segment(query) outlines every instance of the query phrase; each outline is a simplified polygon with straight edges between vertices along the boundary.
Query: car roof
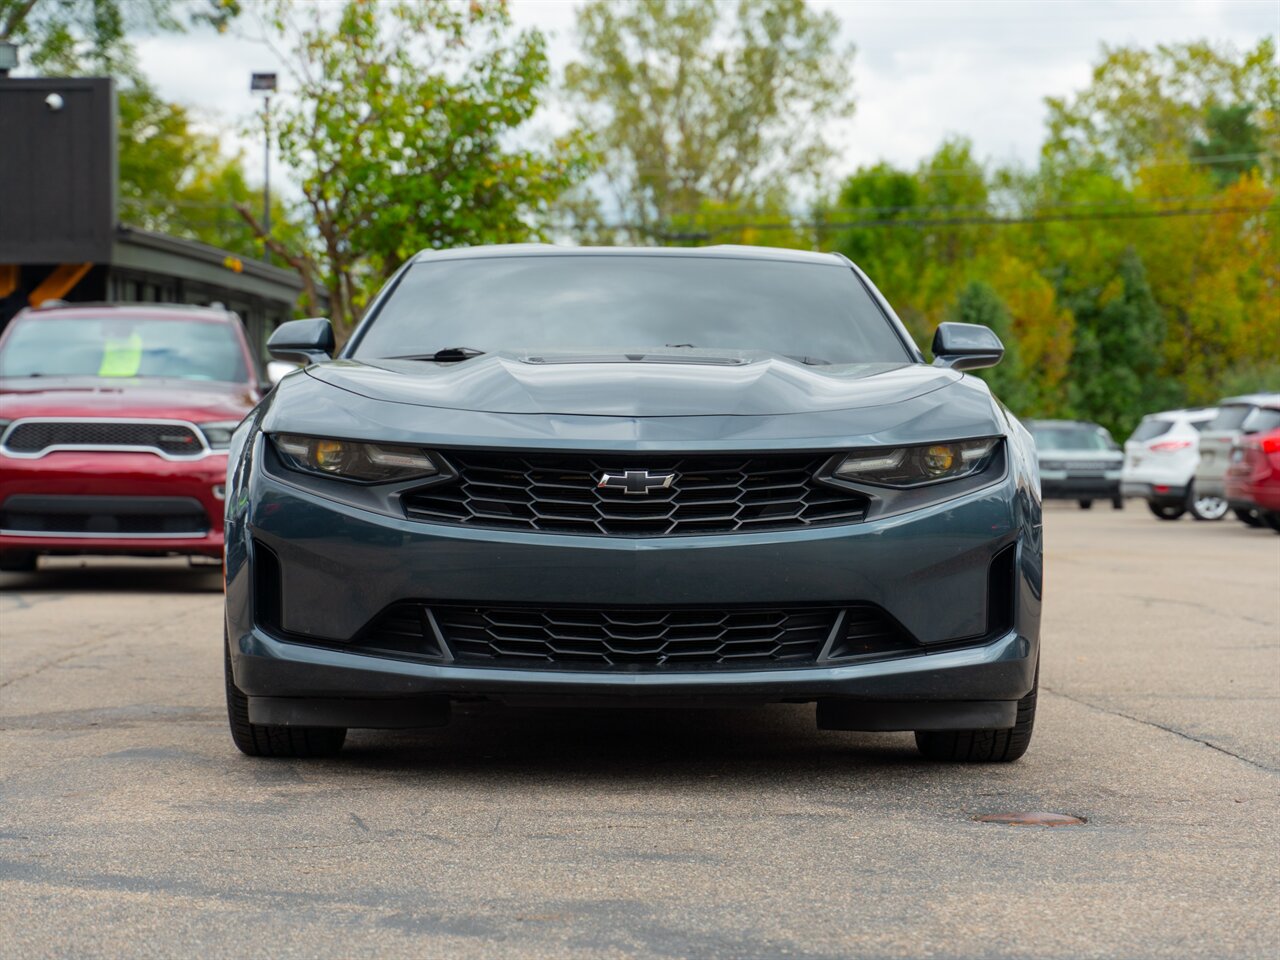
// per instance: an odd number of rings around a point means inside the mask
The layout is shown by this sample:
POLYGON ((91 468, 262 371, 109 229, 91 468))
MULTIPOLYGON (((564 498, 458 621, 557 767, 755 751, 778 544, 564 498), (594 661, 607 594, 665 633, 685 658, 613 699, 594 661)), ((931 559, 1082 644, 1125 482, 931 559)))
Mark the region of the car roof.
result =
POLYGON ((106 311, 144 318, 186 320, 198 320, 204 322, 238 322, 236 315, 220 305, 198 305, 194 304, 139 302, 79 302, 75 303, 57 302, 24 309, 13 318, 100 316, 106 311))
POLYGON ((630 256, 717 259, 743 259, 806 263, 833 266, 849 266, 850 262, 841 255, 783 248, 726 244, 695 247, 673 247, 565 246, 541 243, 523 243, 452 248, 447 250, 424 250, 413 256, 413 262, 430 262, 467 259, 554 256, 630 256))
POLYGON ((1142 419, 1209 419, 1216 415, 1217 407, 1204 407, 1202 408, 1189 408, 1155 412, 1145 415, 1142 419))
POLYGON ((1256 393, 1226 398, 1218 406, 1239 405, 1247 405, 1272 407, 1280 405, 1280 393, 1256 393))

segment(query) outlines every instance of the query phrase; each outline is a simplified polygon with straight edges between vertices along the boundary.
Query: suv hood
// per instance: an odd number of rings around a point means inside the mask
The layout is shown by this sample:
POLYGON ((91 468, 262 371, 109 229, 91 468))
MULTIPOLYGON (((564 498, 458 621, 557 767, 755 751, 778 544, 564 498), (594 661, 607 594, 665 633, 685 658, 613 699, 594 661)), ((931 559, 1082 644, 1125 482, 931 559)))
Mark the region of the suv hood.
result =
POLYGON ((721 415, 764 416, 848 409, 898 403, 932 392, 962 378, 951 370, 914 363, 831 365, 809 364, 767 353, 685 352, 673 354, 639 350, 634 353, 603 354, 494 353, 455 363, 383 359, 367 361, 340 360, 307 368, 310 377, 356 395, 387 402, 486 413, 605 416, 630 418, 721 415))
POLYGON ((27 417, 106 417, 176 419, 204 422, 241 419, 255 404, 256 398, 248 384, 166 379, 120 379, 40 377, 0 379, 0 417, 9 421, 27 417))

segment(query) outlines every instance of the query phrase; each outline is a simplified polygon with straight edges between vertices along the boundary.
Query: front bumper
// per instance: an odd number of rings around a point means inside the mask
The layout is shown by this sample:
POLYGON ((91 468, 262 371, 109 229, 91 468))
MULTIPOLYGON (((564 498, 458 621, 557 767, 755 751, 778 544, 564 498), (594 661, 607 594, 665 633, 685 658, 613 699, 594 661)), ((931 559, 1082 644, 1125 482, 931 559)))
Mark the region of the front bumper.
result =
POLYGON ((774 533, 625 539, 505 532, 417 522, 363 511, 259 473, 251 512, 234 518, 228 536, 227 624, 235 682, 248 696, 256 722, 330 723, 344 726, 427 725, 442 701, 473 698, 590 703, 672 703, 705 705, 789 701, 867 701, 883 705, 896 730, 1000 726, 1032 685, 1038 649, 1041 586, 1039 504, 1009 476, 985 489, 914 513, 848 525, 774 533), (921 644, 914 654, 864 662, 756 669, 622 670, 529 669, 396 659, 342 648, 386 607, 408 599, 430 605, 451 603, 625 606, 878 604, 921 644), (254 621, 253 556, 256 541, 279 557, 281 632, 254 621), (995 555, 1011 545, 1017 552, 1006 629, 988 634, 989 569, 995 555))
POLYGON ((203 522, 187 532, 155 534, 113 531, 109 522, 94 523, 101 530, 61 529, 54 515, 38 529, 0 529, 0 552, 70 553, 191 554, 221 556, 223 545, 223 501, 227 456, 215 453, 198 459, 177 461, 142 452, 57 451, 35 459, 0 456, 0 516, 5 515, 6 503, 30 503, 45 498, 74 518, 73 506, 83 498, 85 513, 110 517, 110 509, 129 510, 128 504, 135 501, 142 512, 159 501, 187 500, 198 504, 204 515, 203 522))

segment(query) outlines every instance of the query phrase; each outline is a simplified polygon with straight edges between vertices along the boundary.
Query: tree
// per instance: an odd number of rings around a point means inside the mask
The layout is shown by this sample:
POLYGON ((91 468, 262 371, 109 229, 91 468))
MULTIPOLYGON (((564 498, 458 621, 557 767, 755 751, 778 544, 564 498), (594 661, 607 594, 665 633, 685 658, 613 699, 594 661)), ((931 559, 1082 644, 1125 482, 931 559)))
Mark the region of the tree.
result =
POLYGON ((1162 374, 1162 347, 1166 332, 1165 318, 1151 291, 1142 262, 1132 250, 1123 256, 1112 281, 1101 289, 1077 298, 1074 308, 1077 336, 1068 391, 1070 409, 1077 415, 1103 424, 1116 436, 1127 436, 1144 413, 1177 405, 1182 398, 1178 383, 1162 374))
POLYGON ((340 340, 351 330, 372 293, 417 250, 532 239, 551 202, 583 175, 586 157, 575 137, 563 138, 544 150, 521 145, 511 137, 535 114, 549 77, 542 36, 535 31, 513 31, 501 0, 475 0, 467 7, 441 0, 376 3, 347 0, 340 8, 279 4, 271 24, 272 35, 286 44, 286 62, 293 89, 286 91, 271 125, 278 149, 299 185, 307 231, 293 239, 267 232, 247 203, 236 208, 270 248, 301 273, 313 310, 323 289, 340 340))
POLYGON ((1156 156, 1185 156, 1194 144, 1209 140, 1212 111, 1250 104, 1249 120, 1270 152, 1280 151, 1280 71, 1275 38, 1267 37, 1242 55, 1231 47, 1200 41, 1145 49, 1136 47, 1103 48, 1104 58, 1094 69, 1090 85, 1071 97, 1047 98, 1049 135, 1043 149, 1045 158, 1057 164, 1084 166, 1098 163, 1112 167, 1123 176, 1133 174, 1140 165, 1156 156))
POLYGON ((854 50, 837 46, 838 21, 833 13, 816 13, 802 0, 740 0, 734 7, 711 0, 637 0, 627 3, 592 0, 579 11, 576 24, 583 59, 567 67, 564 85, 578 111, 578 122, 591 133, 605 160, 603 174, 623 220, 634 226, 637 239, 651 241, 680 231, 674 224, 710 207, 730 211, 771 205, 799 179, 818 176, 833 153, 824 133, 829 122, 852 114, 850 67, 854 50))
POLYGON ((186 108, 166 101, 141 80, 119 90, 118 117, 119 212, 121 220, 130 225, 202 241, 245 256, 260 254, 262 246, 251 229, 234 210, 234 205, 251 201, 255 197, 246 180, 242 158, 223 155, 216 136, 196 129, 186 108))
POLYGON ((90 73, 136 76, 132 49, 127 34, 140 29, 181 30, 190 25, 211 25, 221 33, 240 12, 241 0, 67 0, 0 0, 0 40, 9 40, 25 48, 24 61, 31 66, 53 74, 76 75, 90 73))

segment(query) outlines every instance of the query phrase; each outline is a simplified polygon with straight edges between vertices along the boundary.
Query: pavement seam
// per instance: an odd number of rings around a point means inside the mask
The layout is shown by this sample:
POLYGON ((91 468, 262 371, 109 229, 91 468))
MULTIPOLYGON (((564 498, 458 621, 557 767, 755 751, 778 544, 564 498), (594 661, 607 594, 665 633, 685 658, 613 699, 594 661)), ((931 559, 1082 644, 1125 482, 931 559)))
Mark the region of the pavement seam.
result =
POLYGON ((1280 770, 1233 752, 1210 741, 1196 737, 1172 727, 1103 706, 1047 687, 1042 684, 1040 688, 1042 692, 1061 697, 1075 703, 1106 714, 1122 718, 1173 734, 1189 741, 1203 745, 1273 775, 1280 775, 1280 770))

